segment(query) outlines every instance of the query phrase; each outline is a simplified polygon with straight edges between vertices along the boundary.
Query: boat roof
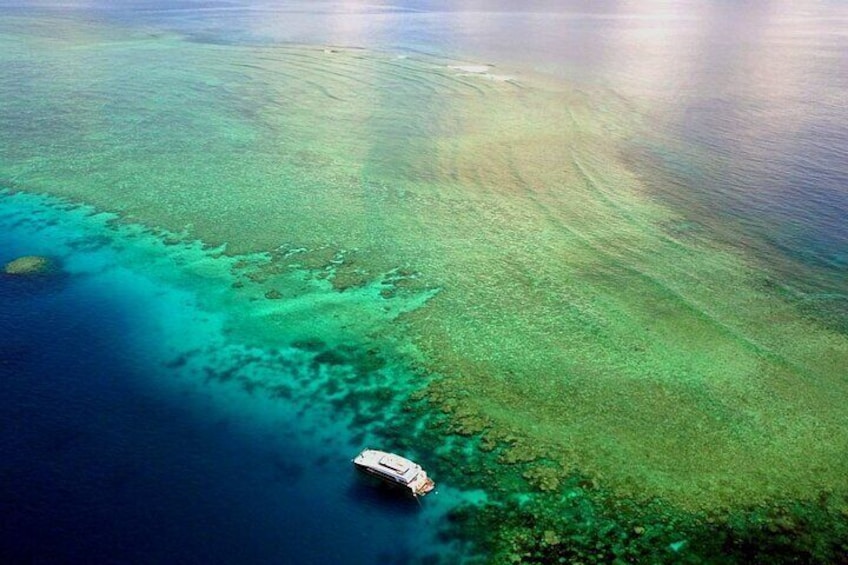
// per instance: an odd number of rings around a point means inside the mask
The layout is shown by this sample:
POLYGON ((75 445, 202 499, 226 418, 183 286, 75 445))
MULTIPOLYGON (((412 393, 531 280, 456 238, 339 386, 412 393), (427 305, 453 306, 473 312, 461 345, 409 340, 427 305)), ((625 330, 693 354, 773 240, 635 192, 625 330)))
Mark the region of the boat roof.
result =
POLYGON ((361 452, 354 460, 356 464, 378 470, 384 473, 393 475, 407 482, 412 481, 422 470, 421 466, 415 463, 410 460, 395 454, 378 450, 366 449, 361 452))

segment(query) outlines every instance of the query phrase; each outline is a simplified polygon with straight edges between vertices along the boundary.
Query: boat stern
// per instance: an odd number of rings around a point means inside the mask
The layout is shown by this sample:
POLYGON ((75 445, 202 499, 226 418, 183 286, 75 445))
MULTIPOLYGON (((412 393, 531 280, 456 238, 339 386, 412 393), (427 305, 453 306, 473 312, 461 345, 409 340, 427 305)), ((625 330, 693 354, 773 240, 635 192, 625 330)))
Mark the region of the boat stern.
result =
POLYGON ((412 491, 415 496, 423 496, 430 492, 435 488, 435 484, 433 480, 427 476, 426 472, 422 470, 413 482, 409 485, 412 491))

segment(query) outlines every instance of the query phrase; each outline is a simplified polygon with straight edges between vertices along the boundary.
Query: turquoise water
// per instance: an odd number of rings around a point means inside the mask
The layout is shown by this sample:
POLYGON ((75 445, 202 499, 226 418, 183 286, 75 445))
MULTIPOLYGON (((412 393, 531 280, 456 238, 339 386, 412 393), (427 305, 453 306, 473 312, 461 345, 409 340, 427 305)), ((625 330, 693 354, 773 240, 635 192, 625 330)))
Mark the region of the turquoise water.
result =
MULTIPOLYGON (((0 264, 22 255, 46 255, 60 268, 47 277, 0 277, 0 448, 1 560, 12 562, 399 563, 468 557, 471 549, 439 536, 452 525, 457 504, 485 501, 485 493, 459 489, 480 484, 479 453, 464 440, 489 425, 511 446, 498 473, 565 485, 551 469, 579 462, 609 478, 694 504, 757 504, 778 488, 805 499, 844 490, 845 336, 848 325, 848 68, 847 12, 841 2, 748 5, 740 3, 438 2, 0 2, 0 264), (423 462, 440 486, 419 505, 362 480, 350 470, 349 459, 365 446, 393 448, 423 462), (441 372, 458 382, 425 413, 411 400, 441 372), (458 417, 454 429, 432 424, 448 412, 458 417), (528 428, 544 450, 516 439, 528 428), (525 471, 520 465, 537 457, 545 464, 525 471)), ((508 478, 487 494, 523 503, 534 499, 508 478)))
POLYGON ((362 480, 348 462, 369 438, 349 425, 350 408, 330 405, 320 385, 327 372, 347 370, 341 361, 322 363, 319 345, 304 351, 288 345, 272 348, 247 345, 227 330, 233 308, 222 303, 220 280, 227 277, 233 260, 191 244, 164 244, 161 237, 135 226, 111 227, 112 217, 45 198, 3 193, 1 218, 3 263, 26 252, 51 257, 61 272, 27 279, 7 275, 0 279, 3 390, 0 423, 3 480, 0 555, 4 563, 51 562, 332 563, 403 562, 449 550, 434 541, 446 508, 461 497, 446 484, 423 505, 362 480), (253 380, 278 387, 273 395, 249 385, 253 380))

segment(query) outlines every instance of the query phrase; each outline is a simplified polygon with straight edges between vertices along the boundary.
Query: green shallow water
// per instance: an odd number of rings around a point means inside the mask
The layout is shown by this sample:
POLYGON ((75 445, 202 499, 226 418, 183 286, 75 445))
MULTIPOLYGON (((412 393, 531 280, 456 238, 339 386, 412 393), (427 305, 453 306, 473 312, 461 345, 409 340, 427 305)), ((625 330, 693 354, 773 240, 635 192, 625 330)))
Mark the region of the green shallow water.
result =
MULTIPOLYGON (((234 262, 219 291, 244 302, 245 317, 232 321, 232 330, 250 339, 355 343, 358 351, 386 351, 413 370, 391 387, 418 392, 433 412, 449 415, 445 429, 495 448, 495 474, 523 473, 530 482, 491 481, 492 490, 554 489, 575 471, 627 500, 659 499, 682 511, 719 512, 779 499, 813 500, 825 493, 848 495, 848 378, 848 336, 805 313, 801 296, 726 234, 691 228, 684 211, 663 206, 651 197, 655 180, 633 166, 629 151, 638 140, 662 141, 641 118, 643 109, 601 88, 577 88, 540 77, 426 57, 322 46, 235 46, 192 42, 175 35, 149 34, 68 19, 61 40, 49 32, 56 23, 7 18, 0 28, 4 73, 0 83, 0 180, 15 190, 53 194, 119 214, 121 221, 141 223, 216 247, 234 262)), ((245 375, 245 385, 274 391, 266 375, 245 375)), ((371 383, 352 379, 345 386, 367 397, 371 383)), ((378 410, 363 410, 358 423, 379 420, 378 410)), ((331 396, 338 378, 315 385, 331 396)), ((471 468, 478 455, 466 454, 471 468)))

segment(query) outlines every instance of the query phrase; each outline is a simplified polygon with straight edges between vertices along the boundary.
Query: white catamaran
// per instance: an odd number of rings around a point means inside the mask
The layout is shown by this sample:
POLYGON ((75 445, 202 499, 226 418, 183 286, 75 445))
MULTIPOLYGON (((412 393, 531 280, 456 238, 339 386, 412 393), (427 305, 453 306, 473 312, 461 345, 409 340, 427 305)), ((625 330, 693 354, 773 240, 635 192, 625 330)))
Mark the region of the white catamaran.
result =
POLYGON ((414 496, 422 496, 435 489, 435 484, 428 476, 421 466, 399 455, 377 450, 365 449, 353 461, 354 465, 360 470, 377 477, 388 483, 402 486, 410 490, 414 496))

